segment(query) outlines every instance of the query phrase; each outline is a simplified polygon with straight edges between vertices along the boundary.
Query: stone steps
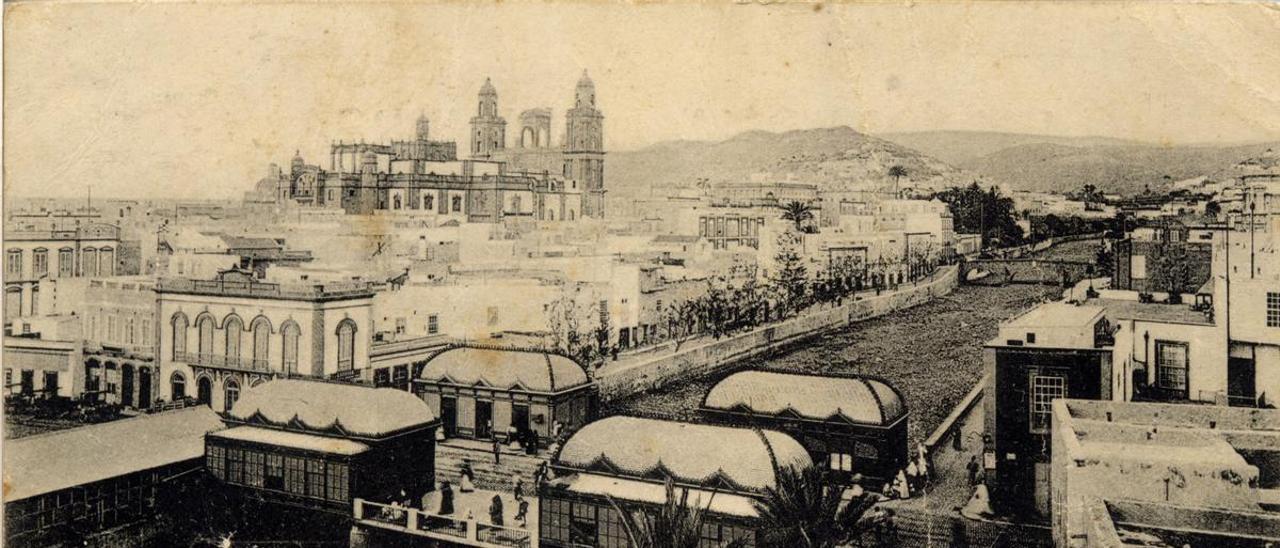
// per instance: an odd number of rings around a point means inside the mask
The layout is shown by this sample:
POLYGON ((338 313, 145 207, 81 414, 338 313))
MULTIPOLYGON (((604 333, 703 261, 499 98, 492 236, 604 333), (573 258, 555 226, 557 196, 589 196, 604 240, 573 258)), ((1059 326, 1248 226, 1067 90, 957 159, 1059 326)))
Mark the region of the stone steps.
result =
POLYGON ((537 456, 503 452, 501 456, 500 464, 495 465, 492 452, 475 450, 455 446, 438 444, 436 450, 436 482, 449 481, 456 489, 461 477, 461 467, 464 459, 469 460, 475 473, 475 486, 480 489, 511 492, 518 477, 524 481, 526 494, 532 493, 532 479, 535 471, 544 459, 537 456))

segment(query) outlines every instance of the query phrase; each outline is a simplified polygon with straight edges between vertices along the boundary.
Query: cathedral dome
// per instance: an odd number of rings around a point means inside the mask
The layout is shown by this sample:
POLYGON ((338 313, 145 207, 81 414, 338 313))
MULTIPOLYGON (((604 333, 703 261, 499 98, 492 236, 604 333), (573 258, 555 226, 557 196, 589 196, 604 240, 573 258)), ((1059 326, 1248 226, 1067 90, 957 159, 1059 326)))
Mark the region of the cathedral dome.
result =
POLYGON ((496 95, 496 90, 491 82, 490 78, 487 77, 485 81, 480 90, 479 94, 483 96, 486 95, 496 95))

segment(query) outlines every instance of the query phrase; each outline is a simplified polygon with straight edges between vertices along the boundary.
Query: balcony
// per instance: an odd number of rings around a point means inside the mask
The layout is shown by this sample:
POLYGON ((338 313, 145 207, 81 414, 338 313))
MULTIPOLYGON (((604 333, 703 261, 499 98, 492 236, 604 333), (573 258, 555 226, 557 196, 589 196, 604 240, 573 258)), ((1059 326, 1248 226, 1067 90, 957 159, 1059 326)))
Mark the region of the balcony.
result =
POLYGON ((199 353, 181 352, 176 354, 176 361, 182 362, 195 366, 208 367, 234 371, 266 373, 274 373, 286 376, 292 376, 297 375, 297 360, 284 361, 284 372, 278 369, 272 370, 269 360, 252 358, 234 357, 208 353, 199 353))
POLYGON ((374 293, 373 287, 367 282, 341 282, 306 284, 283 284, 252 281, 222 280, 198 280, 178 278, 161 279, 156 285, 156 291, 163 293, 174 293, 232 297, 287 299, 298 300, 325 300, 372 297, 374 293))
POLYGON ((357 498, 354 502, 354 519, 360 525, 401 532, 406 534, 443 541, 449 545, 484 547, 500 547, 533 548, 538 546, 537 538, 527 529, 499 526, 459 517, 437 515, 420 510, 395 505, 381 504, 357 498))

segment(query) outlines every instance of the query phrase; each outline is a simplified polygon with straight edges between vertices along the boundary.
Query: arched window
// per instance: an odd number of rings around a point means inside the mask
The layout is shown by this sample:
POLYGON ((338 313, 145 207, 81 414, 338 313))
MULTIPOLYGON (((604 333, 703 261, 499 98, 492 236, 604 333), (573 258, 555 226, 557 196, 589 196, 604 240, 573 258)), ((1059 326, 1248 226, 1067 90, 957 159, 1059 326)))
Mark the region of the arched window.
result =
POLYGON ((521 196, 517 194, 512 197, 512 208, 515 213, 519 213, 521 210, 522 201, 521 196))
POLYGON ((271 330, 270 322, 266 317, 260 316, 252 322, 253 342, 253 368, 259 370, 267 370, 269 361, 269 342, 271 330))
POLYGON ((185 377, 179 372, 174 371, 171 376, 171 401, 177 401, 186 398, 185 383, 185 377))
POLYGON ((282 345, 282 365, 283 371, 287 374, 293 374, 298 372, 298 346, 300 333, 300 329, 295 322, 289 321, 281 327, 282 345))
POLYGON ((89 277, 98 276, 97 250, 93 248, 85 248, 82 252, 82 276, 89 277))
POLYGON ((235 364, 234 360, 238 360, 240 356, 241 342, 241 337, 243 330, 243 325, 238 316, 230 315, 224 320, 223 329, 225 337, 225 355, 229 364, 235 364))
POLYGON ((228 378, 225 382, 224 387, 224 392, 225 396, 224 403, 224 411, 231 411, 240 394, 240 388, 237 382, 233 379, 228 378))
POLYGON ((353 369, 354 363, 354 348, 356 328, 355 322, 349 319, 344 319, 339 325, 337 329, 338 343, 338 370, 341 371, 353 369))
POLYGON ((462 206, 462 202, 461 197, 456 196, 451 198, 451 208, 452 212, 461 212, 462 206))
POLYGON ((423 210, 430 211, 434 209, 434 196, 428 194, 423 196, 423 210))
POLYGON ((573 210, 569 210, 568 213, 568 220, 573 221, 571 220, 575 220, 575 211, 573 210))
POLYGON ((74 249, 69 247, 59 249, 58 256, 59 261, 58 266, 58 273, 59 277, 70 277, 74 276, 74 249))
POLYGON ((32 315, 40 315, 39 304, 39 295, 40 289, 39 285, 37 285, 32 287, 30 295, 31 296, 30 301, 31 299, 30 309, 32 315))
POLYGON ((198 352, 202 360, 207 359, 213 352, 214 321, 212 317, 206 314, 199 317, 197 321, 198 339, 198 352))
POLYGON ((171 338, 172 344, 172 359, 176 361, 187 361, 183 355, 187 353, 186 339, 189 323, 185 314, 179 312, 174 314, 171 320, 171 324, 172 334, 171 338))
POLYGON ((402 204, 400 195, 393 195, 393 209, 400 210, 402 204))

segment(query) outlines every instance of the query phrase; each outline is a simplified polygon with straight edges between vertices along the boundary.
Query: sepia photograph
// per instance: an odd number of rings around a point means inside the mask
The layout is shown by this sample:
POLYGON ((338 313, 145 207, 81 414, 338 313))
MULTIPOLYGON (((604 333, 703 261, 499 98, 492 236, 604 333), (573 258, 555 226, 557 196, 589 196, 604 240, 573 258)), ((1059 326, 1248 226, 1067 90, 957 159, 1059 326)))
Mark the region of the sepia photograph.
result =
POLYGON ((910 2, 536 0, 532 1, 18 0, 3 3, 0 138, 3 185, 3 535, 4 548, 1280 548, 1280 4, 1274 1, 910 2))

